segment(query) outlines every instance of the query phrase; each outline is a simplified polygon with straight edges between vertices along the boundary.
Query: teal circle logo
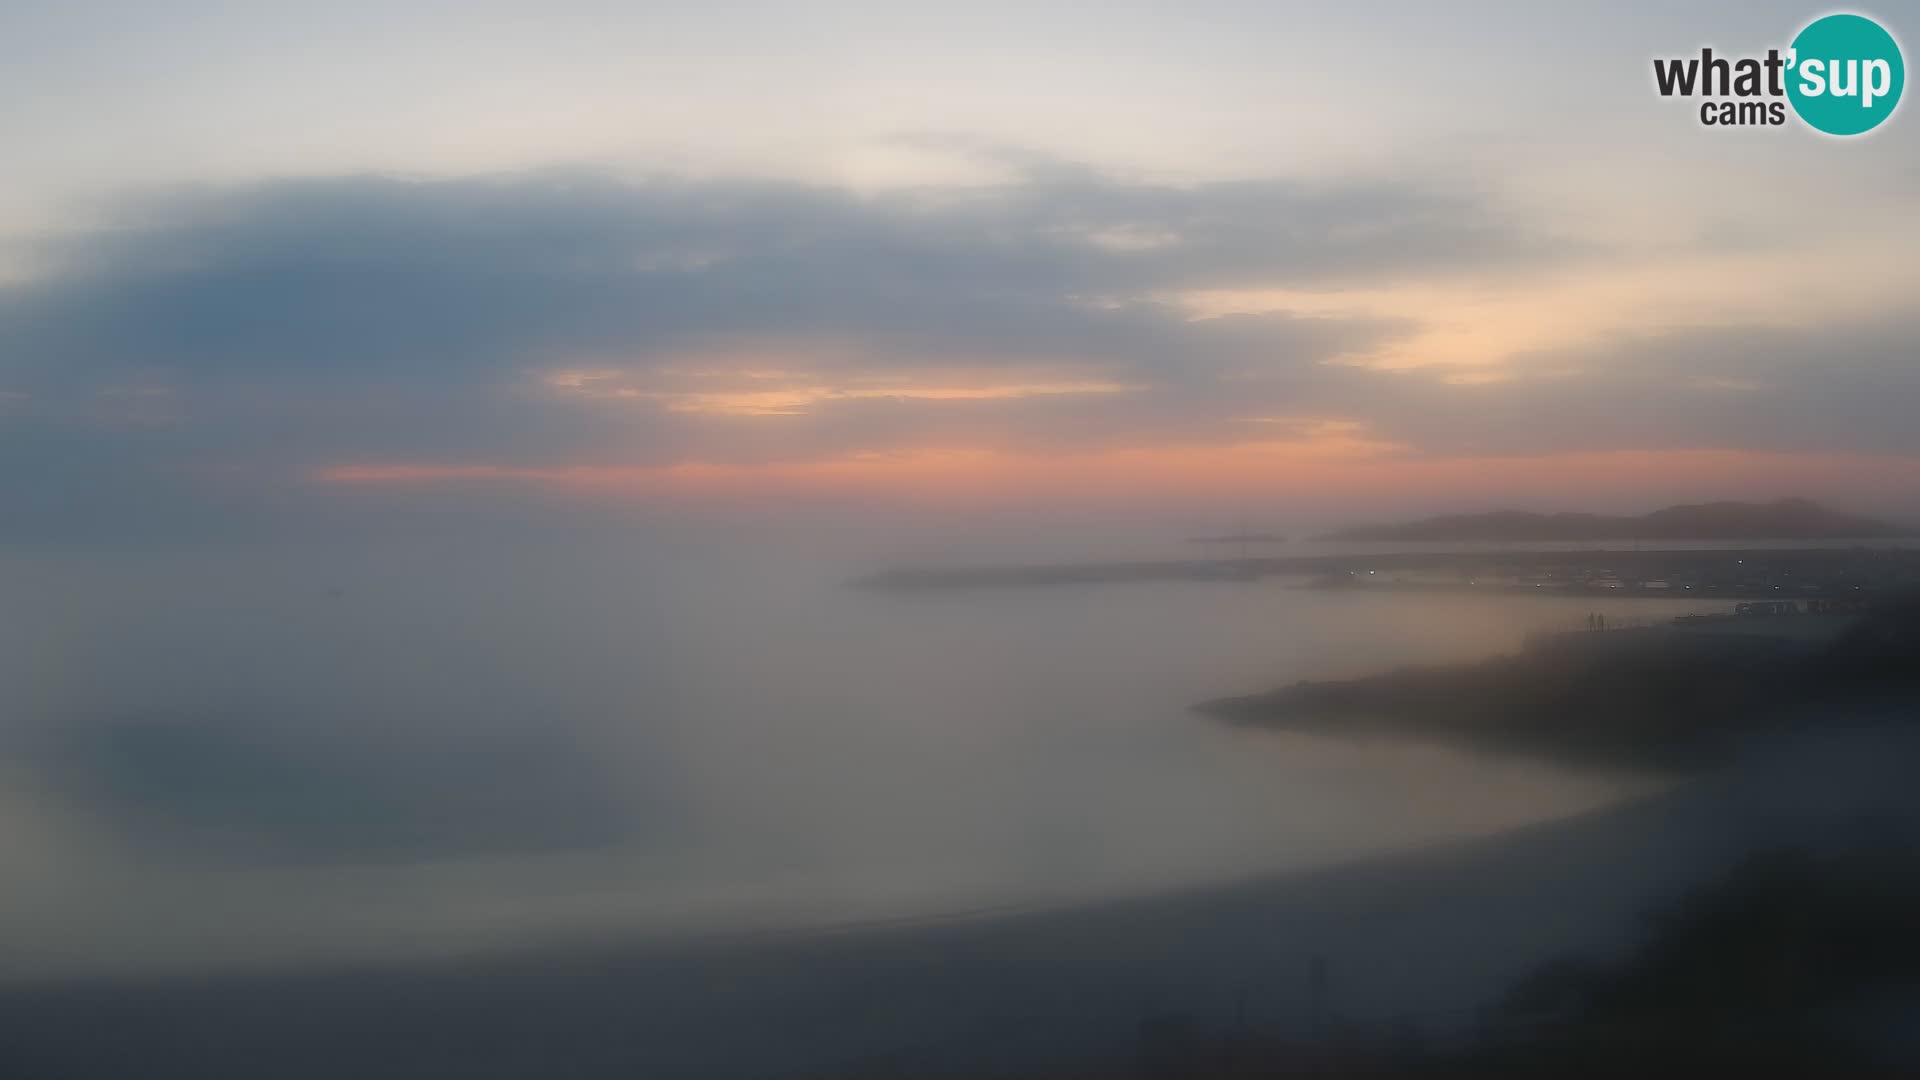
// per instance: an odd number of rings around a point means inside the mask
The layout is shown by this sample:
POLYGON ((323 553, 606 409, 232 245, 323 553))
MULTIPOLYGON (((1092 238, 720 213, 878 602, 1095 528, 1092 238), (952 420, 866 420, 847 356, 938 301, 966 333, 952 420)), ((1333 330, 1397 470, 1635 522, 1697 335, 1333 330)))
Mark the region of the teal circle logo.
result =
POLYGON ((1871 19, 1855 14, 1834 14, 1819 18, 1802 29, 1791 44, 1787 93, 1794 110, 1804 122, 1819 131, 1836 136, 1853 136, 1872 130, 1893 114, 1904 89, 1904 61, 1897 42, 1888 31, 1871 19))

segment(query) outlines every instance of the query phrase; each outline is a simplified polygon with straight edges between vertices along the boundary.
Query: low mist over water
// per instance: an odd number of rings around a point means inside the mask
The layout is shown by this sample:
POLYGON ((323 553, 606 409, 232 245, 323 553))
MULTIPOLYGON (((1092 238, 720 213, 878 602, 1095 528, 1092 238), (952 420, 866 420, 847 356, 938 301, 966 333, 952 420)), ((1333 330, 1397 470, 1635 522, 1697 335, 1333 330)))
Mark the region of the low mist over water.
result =
MULTIPOLYGON (((1185 887, 1469 836, 1590 808, 1654 782, 1420 745, 1234 731, 1189 713, 1194 702, 1298 679, 1476 657, 1515 648, 1530 630, 1576 626, 1592 604, 1576 599, 1327 594, 1292 581, 1149 583, 895 596, 843 587, 873 559, 730 532, 693 537, 640 530, 571 541, 452 543, 411 540, 137 552, 11 553, 0 564, 8 774, 0 845, 13 881, 1 908, 14 975, 292 964, 515 946, 578 932, 706 933, 932 916, 1185 887)), ((1635 616, 1685 607, 1642 600, 1635 616)))

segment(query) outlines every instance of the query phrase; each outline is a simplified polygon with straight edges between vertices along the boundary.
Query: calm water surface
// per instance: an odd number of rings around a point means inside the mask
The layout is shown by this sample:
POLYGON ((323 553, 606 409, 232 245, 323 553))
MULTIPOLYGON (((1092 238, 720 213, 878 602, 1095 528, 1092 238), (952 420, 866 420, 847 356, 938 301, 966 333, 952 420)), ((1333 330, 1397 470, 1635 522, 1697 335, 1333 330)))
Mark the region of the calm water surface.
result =
MULTIPOLYGON (((825 924, 1075 900, 1215 881, 1444 841, 1588 809, 1647 788, 1650 782, 1399 742, 1356 743, 1225 729, 1187 711, 1196 700, 1402 664, 1462 660, 1512 649, 1533 629, 1579 625, 1592 600, 1313 592, 1292 581, 1136 584, 894 595, 841 588, 871 558, 823 557, 749 538, 713 543, 639 538, 625 543, 295 545, 243 552, 16 554, 0 558, 0 674, 7 688, 0 848, 12 883, 0 908, 15 973, 236 965, 514 945, 552 934, 611 928, 670 933, 825 924)), ((1645 601, 1618 610, 1634 618, 1690 611, 1683 602, 1645 601)))

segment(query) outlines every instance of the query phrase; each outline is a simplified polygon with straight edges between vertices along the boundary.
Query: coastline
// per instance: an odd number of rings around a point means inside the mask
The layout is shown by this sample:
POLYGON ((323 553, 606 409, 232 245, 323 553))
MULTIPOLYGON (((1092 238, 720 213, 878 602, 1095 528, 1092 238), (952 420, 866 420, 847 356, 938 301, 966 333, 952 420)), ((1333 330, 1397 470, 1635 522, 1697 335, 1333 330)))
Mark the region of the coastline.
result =
POLYGON ((1391 580, 1395 574, 1431 573, 1449 576, 1433 586, 1527 594, 1688 599, 1703 601, 1789 597, 1832 599, 1884 594, 1920 581, 1920 548, 1882 540, 1872 545, 1680 548, 1598 547, 1524 548, 1510 546, 1469 550, 1368 550, 1360 546, 1338 552, 1214 559, 1169 559, 1116 562, 1045 563, 903 568, 855 578, 849 584, 854 588, 909 592, 1178 580, 1236 582, 1281 575, 1308 575, 1327 588, 1426 588, 1428 583, 1391 580), (1388 580, 1376 585, 1360 580, 1383 575, 1388 580))
POLYGON ((1821 742, 1845 766, 1808 774, 1804 742, 1752 755, 1743 765, 1625 805, 1488 837, 1218 886, 1060 909, 982 915, 937 925, 874 927, 686 942, 620 939, 380 968, 12 986, 0 991, 0 1041, 16 1061, 64 1062, 63 1075, 257 1075, 268 1061, 284 1076, 518 1075, 529 1054, 569 1047, 569 1075, 786 1076, 885 1063, 957 1070, 1099 1061, 1155 1016, 1180 1015, 1207 1029, 1236 1023, 1296 1035, 1313 1022, 1306 973, 1319 956, 1331 972, 1330 1010, 1347 1025, 1412 1024, 1436 1036, 1472 1027, 1484 1006, 1543 959, 1566 953, 1617 950, 1628 944, 1643 907, 1721 874, 1746 851, 1820 833, 1891 800, 1912 820, 1916 799, 1891 763, 1920 757, 1907 733, 1870 727, 1857 736, 1826 735, 1821 742), (113 1016, 115 1040, 96 1038, 101 1016, 113 1016))

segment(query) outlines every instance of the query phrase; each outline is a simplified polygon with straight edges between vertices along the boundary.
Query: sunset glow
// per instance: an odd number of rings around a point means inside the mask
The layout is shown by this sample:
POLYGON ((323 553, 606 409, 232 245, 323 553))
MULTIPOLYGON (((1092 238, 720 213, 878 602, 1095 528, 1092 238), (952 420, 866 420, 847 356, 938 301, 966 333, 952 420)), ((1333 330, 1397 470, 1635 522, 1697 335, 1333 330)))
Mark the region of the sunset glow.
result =
MULTIPOLYGON (((1487 46, 1470 21, 1403 4, 1407 35, 1383 42, 1366 17, 1326 9, 1301 22, 1272 11, 1188 20, 1142 11, 1098 25, 1009 10, 971 20, 869 11, 822 39, 812 18, 776 4, 748 27, 598 12, 592 43, 539 18, 498 27, 436 14, 396 18, 367 64, 359 104, 293 92, 334 78, 302 56, 271 80, 228 49, 179 79, 148 80, 105 116, 76 112, 84 55, 41 64, 10 134, 27 151, 0 207, 0 433, 23 441, 13 460, 60 463, 24 482, 58 491, 170 491, 170 506, 225 501, 249 481, 279 497, 459 487, 505 499, 548 488, 622 503, 696 491, 741 499, 771 489, 894 492, 922 507, 1132 498, 1141 509, 1315 491, 1330 515, 1378 513, 1403 492, 1430 503, 1497 500, 1504 484, 1537 504, 1575 505, 1587 490, 1787 495, 1806 485, 1862 493, 1881 510, 1920 504, 1920 439, 1903 403, 1920 395, 1913 349, 1914 141, 1898 131, 1842 144, 1681 124, 1646 82, 1646 43, 1714 36, 1713 19, 1672 10, 1556 15, 1554 39, 1591 43, 1563 57, 1516 47, 1498 87, 1443 60, 1487 46), (1276 35, 1325 44, 1284 71, 1246 44, 1276 35), (117 122, 114 154, 73 143, 66 133, 117 122), (1089 46, 1069 59, 1033 43, 1077 38, 1089 46), (1597 476, 1605 461, 1640 463, 1630 479, 1597 476), (1578 93, 1506 94, 1506 79, 1578 93), (474 73, 512 70, 523 97, 474 73), (1368 75, 1331 58, 1366 54, 1368 75)), ((140 17, 148 34, 192 51, 174 23, 140 17)), ((1740 17, 1768 35, 1793 17, 1757 9, 1740 17)), ((81 39, 49 32, 50 57, 81 39)), ((315 49, 345 31, 313 24, 315 49)))

